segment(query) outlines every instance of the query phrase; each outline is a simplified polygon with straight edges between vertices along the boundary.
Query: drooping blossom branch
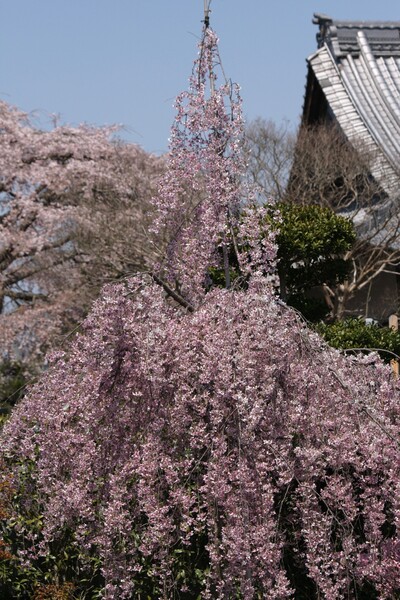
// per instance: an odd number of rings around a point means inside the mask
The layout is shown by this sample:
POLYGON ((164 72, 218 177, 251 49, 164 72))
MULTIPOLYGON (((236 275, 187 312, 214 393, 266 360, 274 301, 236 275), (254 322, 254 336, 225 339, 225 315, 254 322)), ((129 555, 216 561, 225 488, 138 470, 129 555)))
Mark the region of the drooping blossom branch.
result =
POLYGON ((179 285, 183 296, 194 304, 205 294, 208 269, 212 266, 222 266, 229 273, 226 249, 231 240, 231 229, 237 225, 239 207, 248 194, 243 178, 245 168, 242 150, 243 125, 239 87, 226 80, 221 67, 217 36, 210 27, 205 26, 193 72, 189 82, 189 90, 180 94, 176 101, 176 118, 171 131, 168 169, 161 183, 155 201, 159 213, 155 229, 166 227, 171 231, 171 239, 165 263, 161 267, 171 286, 179 285), (225 257, 225 265, 221 264, 220 253, 225 257), (218 87, 218 71, 223 80, 218 87))

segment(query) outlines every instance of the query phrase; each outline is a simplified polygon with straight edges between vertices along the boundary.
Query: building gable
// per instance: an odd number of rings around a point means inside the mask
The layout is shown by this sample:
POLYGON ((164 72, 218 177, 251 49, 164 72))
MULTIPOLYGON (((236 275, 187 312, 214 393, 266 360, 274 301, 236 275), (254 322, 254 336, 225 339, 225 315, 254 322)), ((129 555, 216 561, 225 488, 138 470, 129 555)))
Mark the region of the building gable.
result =
POLYGON ((329 17, 317 14, 312 21, 320 27, 317 36, 318 50, 308 58, 308 76, 302 123, 309 125, 319 120, 336 121, 347 139, 354 145, 360 145, 374 156, 372 174, 379 182, 389 196, 398 195, 398 174, 400 162, 400 23, 335 21, 329 17))

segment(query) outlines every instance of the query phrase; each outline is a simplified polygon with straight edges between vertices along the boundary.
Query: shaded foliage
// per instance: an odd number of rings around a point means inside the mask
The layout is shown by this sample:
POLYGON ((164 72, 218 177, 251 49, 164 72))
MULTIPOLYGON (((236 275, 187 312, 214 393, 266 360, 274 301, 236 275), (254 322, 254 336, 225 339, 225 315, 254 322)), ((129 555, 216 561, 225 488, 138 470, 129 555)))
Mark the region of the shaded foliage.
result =
POLYGON ((325 324, 321 323, 316 326, 316 329, 332 347, 340 349, 352 349, 367 352, 372 350, 376 350, 384 361, 388 362, 400 356, 400 333, 387 327, 381 327, 377 324, 367 324, 362 319, 352 318, 330 324, 325 324))
POLYGON ((18 363, 5 360, 0 365, 0 415, 5 415, 9 413, 11 407, 15 405, 17 401, 21 399, 23 395, 27 381, 27 374, 25 369, 18 363))
POLYGON ((355 241, 356 235, 351 221, 343 217, 337 215, 329 208, 316 205, 299 205, 282 203, 277 206, 281 216, 281 220, 276 240, 278 248, 277 255, 281 297, 291 305, 299 309, 307 319, 316 321, 329 311, 329 307, 325 301, 314 300, 308 295, 311 289, 320 286, 334 287, 345 280, 351 267, 349 261, 344 258, 347 252, 355 241))

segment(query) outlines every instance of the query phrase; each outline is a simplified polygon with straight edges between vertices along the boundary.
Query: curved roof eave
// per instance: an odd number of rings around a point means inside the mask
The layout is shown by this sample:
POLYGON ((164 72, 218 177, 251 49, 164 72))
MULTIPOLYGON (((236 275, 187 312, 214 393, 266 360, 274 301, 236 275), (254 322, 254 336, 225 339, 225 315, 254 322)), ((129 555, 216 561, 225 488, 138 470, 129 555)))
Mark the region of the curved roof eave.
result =
POLYGON ((359 39, 360 47, 360 57, 343 57, 338 65, 327 44, 324 45, 307 59, 308 63, 321 87, 332 112, 343 132, 349 141, 366 149, 373 157, 372 175, 378 180, 389 196, 398 195, 398 167, 400 159, 400 58, 398 64, 387 58, 380 58, 376 60, 368 49, 368 41, 361 35, 359 39), (385 84, 386 70, 392 73, 389 83, 385 84))

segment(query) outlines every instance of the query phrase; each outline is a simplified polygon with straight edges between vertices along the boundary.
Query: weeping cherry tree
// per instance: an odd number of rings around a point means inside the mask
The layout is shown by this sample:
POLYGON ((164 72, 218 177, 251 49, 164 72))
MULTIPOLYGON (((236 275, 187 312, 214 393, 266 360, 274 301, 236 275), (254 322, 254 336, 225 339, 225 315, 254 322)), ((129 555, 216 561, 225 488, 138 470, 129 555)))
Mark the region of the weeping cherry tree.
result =
POLYGON ((105 288, 68 352, 52 355, 49 369, 17 407, 2 433, 1 449, 12 475, 15 496, 8 506, 17 516, 4 520, 11 554, 23 565, 37 565, 72 547, 69 568, 48 569, 53 581, 73 585, 81 597, 94 598, 93 585, 102 598, 262 599, 313 598, 335 599, 365 597, 393 598, 399 591, 400 543, 399 383, 377 357, 349 358, 328 347, 300 321, 298 315, 275 297, 269 275, 274 272, 275 248, 273 234, 258 235, 263 212, 250 207, 253 195, 244 183, 241 107, 238 88, 225 79, 220 67, 217 36, 208 24, 208 11, 188 91, 178 96, 167 172, 159 184, 155 229, 172 232, 165 260, 154 266, 153 272, 105 288), (228 247, 234 249, 244 285, 231 285, 228 247), (224 270, 225 288, 212 288, 209 272, 214 267, 224 270), (40 513, 40 524, 33 528, 28 517, 40 513), (86 589, 79 574, 91 572, 86 589))

